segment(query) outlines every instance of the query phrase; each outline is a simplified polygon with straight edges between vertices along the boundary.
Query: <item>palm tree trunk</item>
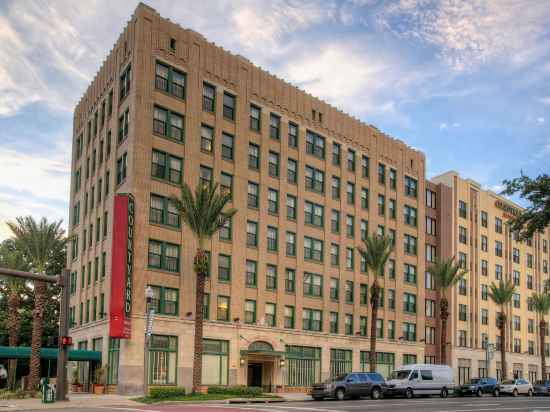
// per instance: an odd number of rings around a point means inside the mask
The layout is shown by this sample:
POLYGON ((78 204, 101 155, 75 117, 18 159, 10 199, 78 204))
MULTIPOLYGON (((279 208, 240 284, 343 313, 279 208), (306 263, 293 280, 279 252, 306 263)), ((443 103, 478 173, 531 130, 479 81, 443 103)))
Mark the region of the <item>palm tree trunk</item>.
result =
POLYGON ((36 281, 34 293, 35 297, 35 305, 33 311, 32 336, 31 341, 31 354, 29 380, 29 387, 31 391, 37 390, 40 380, 41 354, 40 356, 42 342, 43 326, 43 321, 45 305, 46 285, 44 282, 36 281))
MULTIPOLYGON (((501 315, 500 327, 501 341, 501 381, 507 379, 506 353, 506 315, 501 315)), ((502 313, 504 313, 504 309, 502 309, 502 313)))
POLYGON ((202 373, 203 338, 204 306, 204 300, 205 278, 207 274, 208 266, 208 256, 202 248, 199 248, 195 257, 195 271, 197 276, 195 320, 194 341, 193 381, 193 391, 196 393, 201 391, 202 373))
MULTIPOLYGON (((12 290, 8 298, 8 310, 9 346, 14 347, 18 345, 21 324, 19 312, 18 313, 21 301, 18 291, 16 290, 12 290)), ((8 390, 14 390, 16 381, 17 359, 10 359, 8 363, 9 367, 8 376, 8 390)))
POLYGON ((541 368, 541 378, 543 381, 546 380, 546 365, 545 342, 545 333, 546 325, 543 318, 540 320, 539 327, 540 348, 541 368))
POLYGON ((371 295, 371 308, 372 306, 371 316, 370 346, 369 366, 370 372, 376 372, 376 343, 377 345, 376 326, 379 304, 380 288, 376 279, 372 286, 371 295))
POLYGON ((441 326, 440 337, 440 360, 441 364, 446 365, 447 363, 446 349, 447 345, 446 341, 447 339, 446 334, 447 324, 447 320, 449 315, 448 310, 448 303, 445 297, 441 298, 440 307, 441 326))

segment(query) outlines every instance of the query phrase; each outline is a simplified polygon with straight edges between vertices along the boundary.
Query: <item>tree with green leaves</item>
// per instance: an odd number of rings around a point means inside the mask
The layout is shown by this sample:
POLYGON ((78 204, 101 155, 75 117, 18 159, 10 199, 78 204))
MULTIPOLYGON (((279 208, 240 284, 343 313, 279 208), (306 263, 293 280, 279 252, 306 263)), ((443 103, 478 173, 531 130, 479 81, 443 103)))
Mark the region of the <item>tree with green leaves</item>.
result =
POLYGON ((520 234, 520 238, 525 240, 531 238, 535 232, 543 233, 544 229, 550 226, 550 175, 546 174, 542 174, 533 179, 526 176, 521 173, 521 177, 503 181, 505 188, 501 194, 512 195, 519 193, 520 197, 526 200, 531 204, 521 214, 510 221, 511 225, 511 230, 520 234))
MULTIPOLYGON (((8 226, 14 235, 13 239, 17 248, 23 255, 31 271, 41 274, 46 274, 50 265, 62 254, 66 245, 65 233, 61 226, 63 221, 50 222, 44 217, 38 222, 31 216, 16 218, 15 222, 7 222, 8 226)), ((29 386, 31 390, 37 390, 40 379, 40 355, 44 323, 44 314, 47 302, 46 300, 48 288, 45 282, 37 281, 34 284, 34 302, 32 332, 30 368, 29 386)))
MULTIPOLYGON (((18 346, 21 329, 21 316, 20 312, 23 295, 28 292, 25 282, 18 278, 5 277, 0 279, 0 291, 7 301, 7 317, 6 328, 8 335, 8 346, 18 346)), ((28 270, 28 264, 26 263, 22 254, 15 246, 14 242, 8 239, 0 244, 0 267, 24 271, 28 270)), ((16 386, 17 359, 10 359, 8 362, 8 390, 14 390, 16 386)))
POLYGON ((468 271, 462 268, 459 263, 455 262, 455 258, 453 257, 446 260, 437 259, 435 263, 430 266, 427 270, 434 279, 435 285, 440 297, 440 318, 441 322, 440 339, 440 362, 443 364, 447 364, 446 354, 447 342, 447 321, 450 314, 449 311, 449 305, 447 297, 447 291, 457 284, 467 273, 468 271))
POLYGON ((381 287, 378 281, 378 277, 383 277, 386 264, 393 249, 393 243, 392 239, 386 236, 372 235, 368 235, 364 242, 364 247, 357 246, 357 249, 365 261, 367 267, 373 276, 373 282, 370 291, 371 317, 370 345, 369 366, 371 372, 376 372, 376 327, 378 311, 380 302, 381 287))
POLYGON ((545 342, 546 328, 547 326, 544 318, 550 310, 550 295, 546 293, 534 293, 531 298, 536 312, 539 316, 539 342, 541 363, 541 367, 542 379, 545 380, 546 376, 546 365, 545 342))
POLYGON ((182 184, 180 197, 171 196, 170 201, 178 211, 182 220, 195 236, 198 245, 194 261, 194 270, 196 274, 195 309, 194 353, 193 370, 193 389, 196 393, 201 390, 202 372, 204 301, 205 278, 208 274, 209 263, 205 245, 219 230, 229 223, 238 210, 234 209, 224 210, 232 198, 231 193, 218 191, 218 185, 211 181, 207 184, 198 183, 194 193, 186 183, 182 184))
POLYGON ((501 352, 501 380, 505 380, 507 377, 506 352, 506 326, 507 320, 506 311, 506 307, 511 301, 516 289, 512 281, 508 280, 505 282, 502 279, 497 286, 494 282, 490 285, 489 296, 494 303, 500 307, 500 312, 498 316, 498 326, 500 330, 501 344, 500 350, 501 352))

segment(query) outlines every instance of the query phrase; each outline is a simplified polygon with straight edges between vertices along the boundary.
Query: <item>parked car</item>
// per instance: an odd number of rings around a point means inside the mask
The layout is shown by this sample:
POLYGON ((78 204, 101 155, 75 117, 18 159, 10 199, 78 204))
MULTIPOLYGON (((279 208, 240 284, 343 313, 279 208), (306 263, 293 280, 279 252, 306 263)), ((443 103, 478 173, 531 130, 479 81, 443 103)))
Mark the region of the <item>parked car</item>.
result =
POLYGON ((362 372, 351 373, 343 374, 333 378, 328 379, 324 382, 313 385, 311 396, 315 400, 321 400, 327 398, 335 398, 338 400, 343 400, 346 398, 359 398, 362 396, 369 396, 373 399, 379 399, 385 393, 386 387, 385 380, 382 375, 378 373, 362 372))
POLYGON ((392 372, 391 378, 387 382, 388 387, 386 393, 390 396, 404 396, 407 398, 412 398, 417 395, 440 395, 440 397, 445 398, 454 391, 454 374, 452 368, 446 365, 422 364, 406 365, 392 372))
POLYGON ((534 392, 531 384, 525 379, 520 378, 518 379, 506 380, 502 382, 499 386, 500 392, 502 394, 510 394, 514 396, 517 396, 521 394, 532 396, 534 392))
POLYGON ((7 370, 3 364, 0 364, 0 388, 4 387, 8 377, 8 373, 7 370))
POLYGON ((496 378, 488 377, 483 378, 473 378, 468 382, 460 386, 456 391, 457 395, 461 396, 470 395, 475 395, 479 397, 485 394, 491 394, 494 396, 498 396, 500 391, 499 390, 499 386, 496 378))
POLYGON ((549 396, 550 394, 550 380, 549 380, 544 381, 540 380, 536 382, 537 383, 533 386, 533 390, 534 394, 539 395, 544 395, 549 396))

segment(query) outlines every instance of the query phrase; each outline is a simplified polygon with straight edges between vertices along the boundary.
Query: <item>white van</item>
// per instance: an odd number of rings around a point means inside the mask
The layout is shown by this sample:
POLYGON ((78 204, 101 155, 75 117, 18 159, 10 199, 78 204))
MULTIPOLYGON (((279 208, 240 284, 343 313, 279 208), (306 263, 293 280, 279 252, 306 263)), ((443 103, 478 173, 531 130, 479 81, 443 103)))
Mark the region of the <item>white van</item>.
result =
POLYGON ((387 383, 388 387, 386 394, 387 396, 398 395, 404 396, 407 398, 412 398, 417 395, 438 395, 444 398, 454 391, 454 374, 452 368, 446 365, 422 364, 405 365, 393 371, 387 383))

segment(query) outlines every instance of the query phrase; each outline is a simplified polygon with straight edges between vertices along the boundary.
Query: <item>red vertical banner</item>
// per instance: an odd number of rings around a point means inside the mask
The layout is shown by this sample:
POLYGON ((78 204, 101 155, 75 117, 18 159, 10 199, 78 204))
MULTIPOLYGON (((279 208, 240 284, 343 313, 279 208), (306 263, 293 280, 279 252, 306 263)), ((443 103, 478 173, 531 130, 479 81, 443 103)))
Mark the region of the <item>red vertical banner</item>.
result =
POLYGON ((130 320, 132 297, 133 246, 134 228, 134 200, 131 194, 116 194, 114 201, 113 232, 112 249, 111 280, 110 316, 109 337, 128 339, 131 337, 131 320, 130 320))

